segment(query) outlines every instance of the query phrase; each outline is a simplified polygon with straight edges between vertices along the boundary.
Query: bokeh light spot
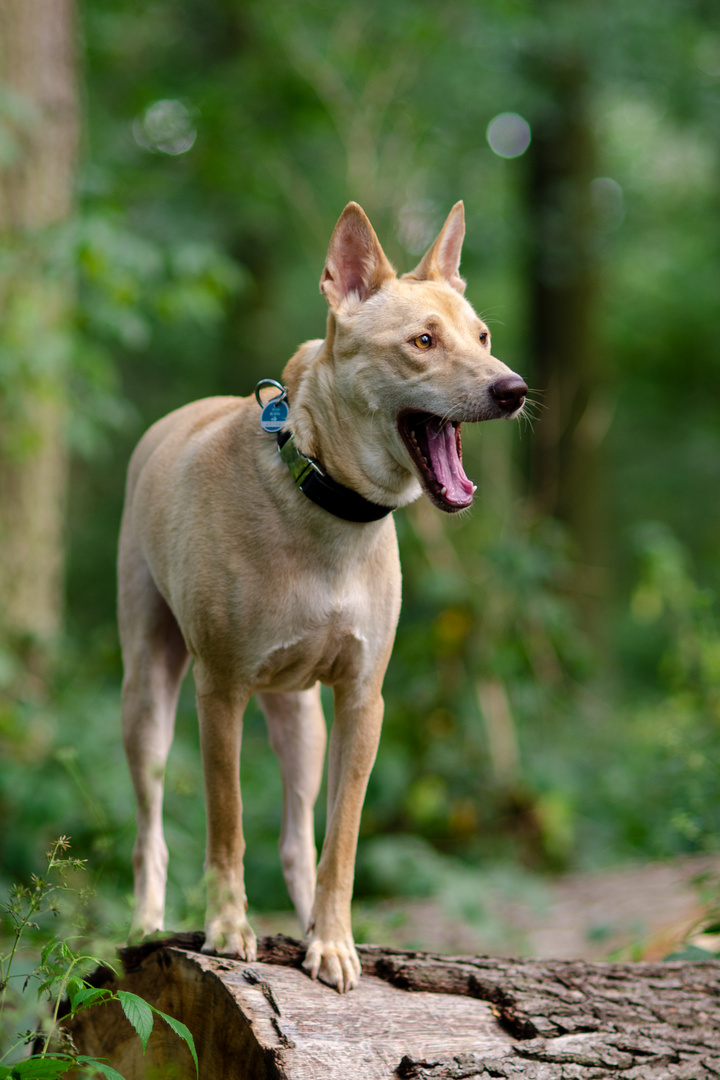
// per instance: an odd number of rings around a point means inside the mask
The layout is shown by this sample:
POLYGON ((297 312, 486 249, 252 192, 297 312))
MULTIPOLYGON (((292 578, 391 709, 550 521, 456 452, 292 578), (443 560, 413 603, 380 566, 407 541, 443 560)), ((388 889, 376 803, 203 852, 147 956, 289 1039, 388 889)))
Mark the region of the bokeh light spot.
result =
POLYGON ((197 130, 191 112, 181 101, 174 99, 161 99, 151 104, 146 110, 142 118, 136 119, 133 124, 133 134, 136 141, 143 149, 175 156, 180 155, 190 150, 194 144, 197 136, 197 130))
POLYGON ((531 141, 531 129, 529 123, 519 114, 512 112, 497 114, 488 125, 486 134, 487 140, 492 150, 499 156, 506 158, 514 158, 522 155, 527 149, 531 141))

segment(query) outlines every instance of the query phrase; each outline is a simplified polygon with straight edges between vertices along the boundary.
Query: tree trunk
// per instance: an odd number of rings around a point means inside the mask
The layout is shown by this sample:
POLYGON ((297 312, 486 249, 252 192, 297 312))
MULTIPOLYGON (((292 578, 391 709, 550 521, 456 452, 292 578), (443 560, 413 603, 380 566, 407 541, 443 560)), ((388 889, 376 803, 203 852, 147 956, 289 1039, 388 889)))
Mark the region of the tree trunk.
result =
MULTIPOLYGON (((615 964, 438 956, 360 946, 363 974, 359 988, 342 996, 297 971, 305 951, 302 943, 281 936, 259 940, 259 962, 251 964, 197 953, 203 935, 181 935, 164 943, 153 943, 122 951, 126 975, 121 985, 190 1027, 200 1060, 200 1077, 216 1080, 392 1080, 396 1078, 528 1078, 532 1080, 594 1080, 616 1076, 628 1080, 697 1080, 720 1076, 720 963, 615 964)), ((93 1007, 66 1023, 81 1054, 105 1057, 128 1080, 154 1076, 194 1077, 189 1051, 162 1021, 157 1020, 144 1057, 138 1040, 116 1002, 93 1007)), ((95 975, 95 985, 118 986, 106 968, 95 975)))
POLYGON ((65 502, 68 470, 65 437, 72 280, 50 243, 49 230, 71 214, 79 134, 74 0, 0 0, 0 68, 2 156, 0 163, 0 240, 5 254, 0 272, 0 594, 2 601, 0 633, 12 641, 48 642, 61 624, 65 502))
POLYGON ((534 56, 528 64, 542 103, 532 125, 532 142, 529 150, 526 198, 529 233, 529 344, 532 360, 532 379, 539 393, 539 410, 532 447, 531 484, 533 502, 540 513, 556 517, 567 525, 583 565, 583 587, 592 595, 604 594, 603 567, 607 565, 606 546, 607 532, 601 442, 608 424, 607 382, 601 361, 598 328, 599 281, 596 216, 592 200, 591 182, 595 174, 595 139, 589 107, 589 78, 585 62, 572 47, 534 56))

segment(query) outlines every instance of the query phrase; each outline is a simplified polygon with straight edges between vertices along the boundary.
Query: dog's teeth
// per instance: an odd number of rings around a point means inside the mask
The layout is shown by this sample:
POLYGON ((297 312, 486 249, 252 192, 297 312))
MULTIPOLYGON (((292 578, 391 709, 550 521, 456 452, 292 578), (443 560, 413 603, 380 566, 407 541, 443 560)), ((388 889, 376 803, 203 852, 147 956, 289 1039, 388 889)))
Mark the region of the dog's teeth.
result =
POLYGON ((477 490, 477 485, 473 483, 472 487, 473 495, 477 490))
POLYGON ((443 486, 440 490, 440 493, 442 497, 446 496, 447 492, 447 487, 443 486))

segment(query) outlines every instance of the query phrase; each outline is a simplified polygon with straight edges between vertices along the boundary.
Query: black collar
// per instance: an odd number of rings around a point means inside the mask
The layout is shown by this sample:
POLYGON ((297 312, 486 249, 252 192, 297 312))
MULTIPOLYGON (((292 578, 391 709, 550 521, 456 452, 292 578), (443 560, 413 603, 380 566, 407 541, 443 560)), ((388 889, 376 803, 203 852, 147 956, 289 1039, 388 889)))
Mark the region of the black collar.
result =
POLYGON ((365 523, 379 520, 391 513, 396 507, 383 506, 370 501, 331 478, 314 460, 301 453, 295 445, 294 434, 288 431, 279 431, 277 435, 278 449, 281 456, 287 465, 295 483, 303 494, 318 506, 337 517, 352 522, 365 523))

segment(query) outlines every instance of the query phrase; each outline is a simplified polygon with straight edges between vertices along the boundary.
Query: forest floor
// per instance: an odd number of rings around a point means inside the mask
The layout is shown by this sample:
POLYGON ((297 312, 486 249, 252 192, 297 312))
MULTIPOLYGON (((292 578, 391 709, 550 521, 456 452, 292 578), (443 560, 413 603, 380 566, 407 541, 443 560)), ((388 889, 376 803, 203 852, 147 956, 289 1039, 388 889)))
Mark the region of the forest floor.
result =
MULTIPOLYGON (((661 959, 689 939, 706 909, 702 894, 703 881, 709 876, 717 883, 720 873, 720 855, 685 856, 671 861, 627 865, 611 870, 547 877, 516 870, 492 870, 486 878, 478 876, 473 897, 464 888, 459 898, 450 891, 431 899, 396 899, 370 903, 361 900, 354 903, 354 924, 357 941, 401 948, 416 948, 433 952, 564 959, 607 960, 661 959)), ((298 924, 290 912, 253 914, 253 924, 260 935, 282 932, 298 937, 298 924)), ((717 950, 720 942, 700 938, 695 943, 717 950)))

